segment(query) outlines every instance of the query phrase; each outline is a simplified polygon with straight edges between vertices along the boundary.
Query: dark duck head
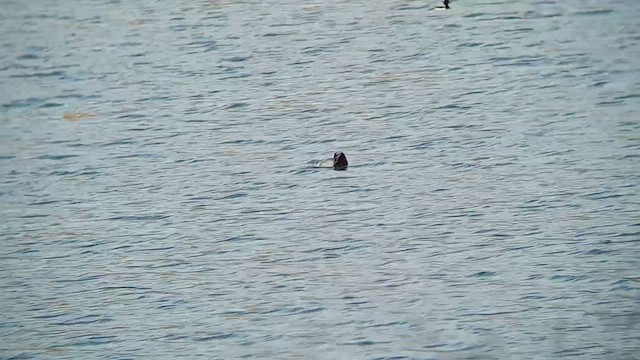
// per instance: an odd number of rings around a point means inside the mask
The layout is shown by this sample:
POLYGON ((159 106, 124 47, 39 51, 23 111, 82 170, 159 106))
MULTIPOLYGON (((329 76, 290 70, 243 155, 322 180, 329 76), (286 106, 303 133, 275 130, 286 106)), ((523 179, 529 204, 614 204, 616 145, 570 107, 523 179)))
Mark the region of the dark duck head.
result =
POLYGON ((336 152, 334 155, 333 162, 333 166, 334 170, 346 170, 348 166, 348 162, 345 154, 341 152, 336 152))

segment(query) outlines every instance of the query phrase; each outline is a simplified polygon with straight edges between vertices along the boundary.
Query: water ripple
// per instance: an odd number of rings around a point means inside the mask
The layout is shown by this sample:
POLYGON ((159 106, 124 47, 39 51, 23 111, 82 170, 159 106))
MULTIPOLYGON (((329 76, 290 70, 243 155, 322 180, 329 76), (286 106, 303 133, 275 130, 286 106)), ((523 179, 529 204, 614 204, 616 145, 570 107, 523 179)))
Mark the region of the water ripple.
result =
POLYGON ((432 11, 439 1, 337 2, 253 1, 141 2, 111 1, 37 2, 4 1, 0 24, 0 165, 0 357, 4 359, 186 357, 280 359, 530 359, 633 359, 640 341, 639 187, 638 52, 640 1, 453 1, 449 11, 432 11), (314 167, 340 149, 349 156, 347 172, 314 167))

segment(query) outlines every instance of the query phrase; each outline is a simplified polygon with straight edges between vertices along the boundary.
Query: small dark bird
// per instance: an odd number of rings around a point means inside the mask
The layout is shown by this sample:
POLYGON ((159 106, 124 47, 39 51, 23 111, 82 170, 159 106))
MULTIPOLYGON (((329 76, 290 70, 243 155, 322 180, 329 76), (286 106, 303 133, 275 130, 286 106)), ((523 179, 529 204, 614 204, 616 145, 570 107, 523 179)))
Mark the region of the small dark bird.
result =
POLYGON ((443 10, 450 9, 449 4, 450 4, 450 0, 444 0, 443 2, 444 6, 438 6, 433 10, 443 10))
POLYGON ((345 154, 341 152, 336 152, 334 155, 333 162, 333 166, 334 170, 346 170, 348 166, 348 162, 345 154))

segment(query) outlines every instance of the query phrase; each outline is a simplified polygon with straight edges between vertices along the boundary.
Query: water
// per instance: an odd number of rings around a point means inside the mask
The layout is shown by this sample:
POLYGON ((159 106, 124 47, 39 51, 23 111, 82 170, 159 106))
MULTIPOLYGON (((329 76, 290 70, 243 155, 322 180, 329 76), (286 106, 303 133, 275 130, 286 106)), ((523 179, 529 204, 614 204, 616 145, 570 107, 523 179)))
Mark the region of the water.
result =
POLYGON ((380 1, 38 1, 1 0, 0 29, 0 357, 4 359, 150 358, 261 359, 640 359, 640 208, 638 159, 640 155, 640 1, 454 1, 452 11, 430 11, 438 2, 400 0, 380 1), (338 150, 346 152, 351 166, 346 173, 312 167, 338 150))

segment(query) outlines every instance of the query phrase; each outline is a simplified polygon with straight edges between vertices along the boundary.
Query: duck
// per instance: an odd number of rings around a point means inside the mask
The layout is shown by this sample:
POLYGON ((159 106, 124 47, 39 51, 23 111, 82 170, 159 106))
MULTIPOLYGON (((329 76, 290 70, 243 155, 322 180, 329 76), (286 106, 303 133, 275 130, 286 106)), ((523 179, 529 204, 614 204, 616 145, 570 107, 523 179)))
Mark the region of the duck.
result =
POLYGON ((443 2, 444 6, 438 6, 434 9, 437 10, 443 10, 450 9, 449 5, 450 1, 451 0, 444 0, 443 2))
POLYGON ((340 151, 334 153, 333 159, 328 159, 320 162, 315 166, 322 168, 331 168, 339 171, 346 170, 348 166, 348 161, 345 154, 340 151))

